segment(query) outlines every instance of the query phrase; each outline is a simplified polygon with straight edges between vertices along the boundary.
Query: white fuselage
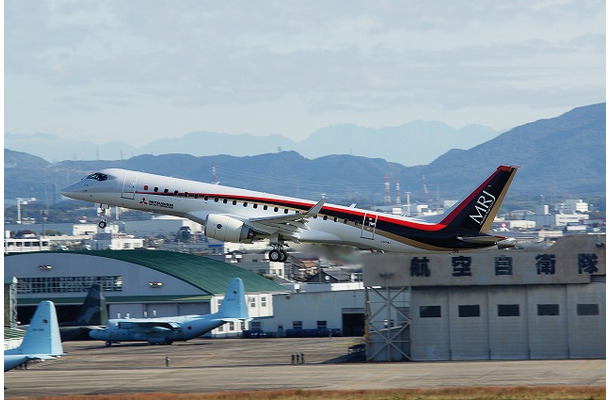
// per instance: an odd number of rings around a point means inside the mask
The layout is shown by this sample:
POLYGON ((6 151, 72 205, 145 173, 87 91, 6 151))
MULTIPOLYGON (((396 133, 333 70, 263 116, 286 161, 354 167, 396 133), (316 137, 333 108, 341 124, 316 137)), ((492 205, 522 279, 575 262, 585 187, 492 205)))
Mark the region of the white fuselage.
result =
POLYGON ((334 244, 393 252, 455 252, 489 248, 508 238, 488 235, 490 227, 517 169, 509 166, 499 166, 493 173, 461 202, 457 203, 438 223, 429 223, 404 217, 327 203, 322 199, 316 203, 312 201, 146 173, 113 168, 94 173, 77 183, 63 189, 62 194, 68 197, 98 203, 102 211, 109 205, 155 213, 184 217, 204 225, 206 236, 229 242, 245 243, 268 238, 273 249, 269 254, 272 261, 279 261, 286 258, 277 256, 285 242, 334 244))

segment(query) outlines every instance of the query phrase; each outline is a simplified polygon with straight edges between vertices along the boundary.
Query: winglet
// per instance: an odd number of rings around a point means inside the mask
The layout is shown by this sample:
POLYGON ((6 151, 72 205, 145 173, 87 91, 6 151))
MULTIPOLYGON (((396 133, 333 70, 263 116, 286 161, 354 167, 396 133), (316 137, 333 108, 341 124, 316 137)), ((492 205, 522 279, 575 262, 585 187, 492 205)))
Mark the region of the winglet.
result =
POLYGON ((322 197, 315 205, 304 214, 304 217, 312 217, 318 214, 326 201, 326 197, 322 197))

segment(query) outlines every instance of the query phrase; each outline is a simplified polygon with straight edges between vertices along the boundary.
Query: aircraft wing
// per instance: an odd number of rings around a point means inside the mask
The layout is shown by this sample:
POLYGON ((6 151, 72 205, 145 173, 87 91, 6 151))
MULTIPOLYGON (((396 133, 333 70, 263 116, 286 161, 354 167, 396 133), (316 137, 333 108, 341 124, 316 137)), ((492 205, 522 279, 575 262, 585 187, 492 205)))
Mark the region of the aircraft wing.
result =
POLYGON ((145 321, 139 320, 133 321, 126 320, 118 322, 118 327, 122 329, 126 329, 134 332, 145 333, 157 333, 166 332, 174 330, 179 329, 180 325, 179 323, 168 321, 145 321))
POLYGON ((308 229, 306 224, 308 219, 318 214, 326 200, 324 197, 306 212, 286 215, 272 216, 246 219, 245 223, 254 230, 262 234, 269 235, 277 234, 289 239, 298 240, 298 233, 302 230, 308 229))

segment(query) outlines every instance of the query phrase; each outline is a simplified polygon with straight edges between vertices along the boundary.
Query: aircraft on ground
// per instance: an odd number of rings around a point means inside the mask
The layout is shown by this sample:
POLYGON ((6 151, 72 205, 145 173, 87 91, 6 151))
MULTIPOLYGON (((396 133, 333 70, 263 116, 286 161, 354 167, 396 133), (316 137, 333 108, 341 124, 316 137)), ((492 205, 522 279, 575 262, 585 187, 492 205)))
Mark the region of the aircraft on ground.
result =
POLYGON ((91 329, 98 329, 108 325, 108 314, 105 297, 99 284, 93 284, 89 290, 88 294, 80 308, 77 316, 75 320, 69 322, 61 323, 59 328, 62 341, 77 340, 86 340, 90 339, 88 334, 91 329))
POLYGON ((126 341, 146 341, 150 344, 171 344, 175 341, 185 341, 202 335, 228 322, 240 322, 248 318, 243 281, 239 278, 233 278, 230 283, 217 313, 202 315, 190 315, 154 318, 141 318, 111 319, 107 328, 99 329, 92 329, 88 334, 94 339, 106 341, 106 346, 110 346, 114 343, 126 341))
MULTIPOLYGON (((79 310, 77 317, 72 321, 60 323, 59 326, 61 341, 82 340, 90 340, 88 332, 92 329, 98 329, 108 325, 108 314, 105 297, 101 289, 99 284, 93 284, 90 288, 86 297, 79 310)), ((28 329, 29 325, 20 325, 19 328, 24 330, 28 329)))
POLYGON ((55 358, 63 355, 63 348, 61 342, 57 316, 55 307, 53 302, 49 301, 41 301, 38 306, 22 342, 20 346, 16 348, 4 351, 4 371, 7 371, 23 364, 31 360, 43 360, 55 358))
POLYGON ((317 202, 242 189, 122 169, 111 168, 90 174, 78 182, 65 188, 60 192, 67 197, 96 203, 101 217, 100 227, 104 229, 106 211, 112 206, 188 218, 204 226, 206 236, 228 242, 248 243, 268 238, 272 250, 268 253, 270 261, 285 261, 287 257, 285 250, 286 242, 346 245, 375 250, 404 253, 469 251, 494 247, 513 247, 515 242, 503 236, 488 234, 518 167, 501 165, 479 186, 462 201, 456 204, 439 223, 431 223, 400 216, 326 203, 325 197, 317 202))

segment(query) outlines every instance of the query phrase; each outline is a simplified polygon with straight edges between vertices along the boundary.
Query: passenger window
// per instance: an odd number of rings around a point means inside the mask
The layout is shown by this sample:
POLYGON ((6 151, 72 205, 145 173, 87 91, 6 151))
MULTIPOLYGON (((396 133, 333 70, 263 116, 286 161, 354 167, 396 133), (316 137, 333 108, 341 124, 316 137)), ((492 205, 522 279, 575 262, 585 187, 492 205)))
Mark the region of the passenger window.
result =
POLYGON ((284 213, 287 214, 288 214, 289 210, 288 209, 284 209, 284 213))
POLYGON ((164 189, 164 193, 166 194, 170 191, 168 189, 164 189))
POLYGON ((214 199, 215 202, 218 202, 219 200, 218 196, 217 198, 216 196, 214 199))
POLYGON ((175 190, 174 193, 174 195, 178 195, 179 191, 178 193, 178 190, 175 190))
POLYGON ((263 207, 263 210, 267 210, 268 208, 267 204, 266 206, 265 204, 263 207))
POLYGON ((226 204, 227 204, 228 200, 225 198, 224 200, 223 198, 223 203, 226 204))
POLYGON ((233 205, 236 205, 237 203, 236 199, 235 201, 234 199, 232 202, 233 205))
POLYGON ((245 207, 247 207, 247 202, 244 202, 243 205, 245 207))
POLYGON ((259 206, 255 203, 253 205, 254 210, 255 209, 259 206))
POLYGON ((189 195, 188 191, 187 193, 186 191, 184 194, 184 197, 188 197, 189 195))
POLYGON ((154 192, 158 192, 158 187, 154 187, 153 191, 154 189, 154 192))
POLYGON ((279 208, 278 207, 274 207, 274 212, 278 212, 279 210, 279 208))

